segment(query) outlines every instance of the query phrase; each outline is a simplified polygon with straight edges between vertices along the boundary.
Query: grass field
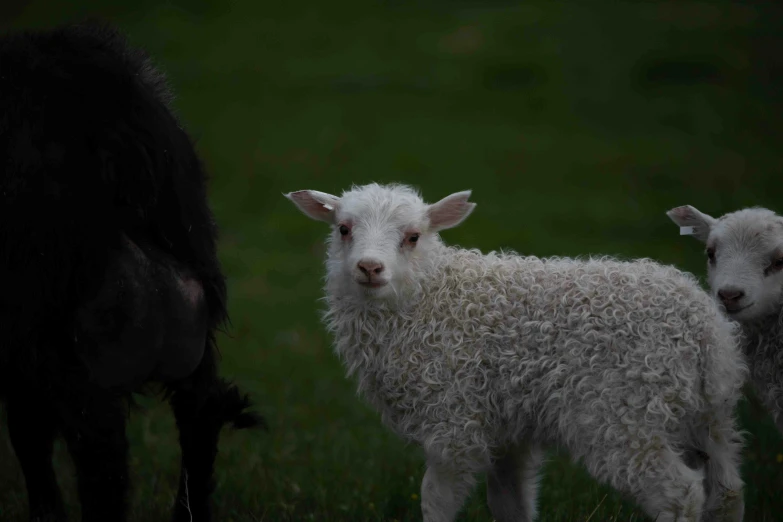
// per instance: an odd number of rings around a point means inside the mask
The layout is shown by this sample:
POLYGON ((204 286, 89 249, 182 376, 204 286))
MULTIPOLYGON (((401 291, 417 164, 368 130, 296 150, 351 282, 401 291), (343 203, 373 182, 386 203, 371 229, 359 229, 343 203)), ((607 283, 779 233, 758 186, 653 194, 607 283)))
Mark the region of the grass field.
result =
MULTIPOLYGON (((224 432, 218 460, 217 514, 221 522, 290 521, 421 520, 418 495, 424 468, 422 454, 386 431, 346 378, 318 321, 324 228, 300 215, 280 193, 307 188, 338 193, 352 183, 399 181, 418 186, 429 201, 471 187, 479 207, 464 225, 443 234, 447 242, 489 250, 503 247, 538 255, 614 254, 625 257, 650 257, 703 274, 702 246, 678 233, 663 211, 687 202, 716 215, 745 205, 764 205, 783 212, 781 117, 783 113, 783 11, 772 2, 689 1, 547 1, 323 0, 294 1, 142 0, 61 2, 16 0, 0 7, 0 28, 43 27, 96 14, 114 21, 151 52, 178 93, 176 107, 195 139, 212 176, 211 197, 222 230, 221 255, 230 283, 231 333, 220 338, 224 372, 251 393, 272 427, 270 433, 224 432)), ((146 398, 147 414, 131 418, 134 521, 166 521, 175 490, 179 452, 168 408, 146 398)), ((540 505, 541 521, 644 521, 641 511, 555 452, 545 467, 540 505)), ((783 510, 783 441, 752 397, 741 404, 741 420, 749 435, 743 470, 748 521, 779 521, 783 510)), ((23 521, 27 509, 22 478, 5 435, 0 433, 0 521, 23 521)), ((460 516, 462 521, 491 521, 481 484, 460 516)), ((56 460, 69 505, 78 513, 70 464, 59 446, 56 460)))

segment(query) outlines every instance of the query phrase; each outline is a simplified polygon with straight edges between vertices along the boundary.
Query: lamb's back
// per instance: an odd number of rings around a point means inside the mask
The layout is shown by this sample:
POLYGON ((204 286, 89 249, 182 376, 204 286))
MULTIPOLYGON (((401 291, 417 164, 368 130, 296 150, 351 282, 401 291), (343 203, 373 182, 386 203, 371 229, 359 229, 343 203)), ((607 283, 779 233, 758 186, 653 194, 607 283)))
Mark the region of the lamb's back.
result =
POLYGON ((362 343, 361 384, 391 426, 420 442, 435 430, 472 429, 482 438, 506 425, 513 439, 519 426, 537 426, 542 429, 569 431, 569 426, 604 422, 610 417, 633 417, 643 411, 661 425, 700 409, 705 352, 713 340, 711 329, 719 330, 727 324, 692 276, 648 260, 628 262, 605 258, 585 260, 531 257, 450 249, 439 260, 423 289, 421 302, 406 313, 363 317, 367 335, 362 343))
POLYGON ((693 276, 650 260, 622 261, 606 257, 585 259, 523 257, 510 253, 493 253, 482 255, 478 251, 450 249, 433 271, 436 275, 428 279, 417 314, 413 315, 411 327, 427 329, 436 321, 441 332, 461 333, 463 339, 479 345, 496 338, 513 341, 522 349, 536 349, 553 353, 563 349, 565 340, 583 340, 589 343, 630 340, 636 345, 656 344, 671 345, 672 339, 691 338, 713 323, 726 323, 712 299, 701 289, 693 276))

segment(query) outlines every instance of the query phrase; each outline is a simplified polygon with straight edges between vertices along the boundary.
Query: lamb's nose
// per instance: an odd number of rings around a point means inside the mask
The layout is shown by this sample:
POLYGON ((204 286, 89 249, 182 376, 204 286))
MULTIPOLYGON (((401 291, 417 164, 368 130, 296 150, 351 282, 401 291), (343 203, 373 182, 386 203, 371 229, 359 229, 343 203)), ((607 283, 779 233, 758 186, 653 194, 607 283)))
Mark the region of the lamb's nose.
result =
POLYGON ((718 291, 718 295, 721 300, 725 303, 735 302, 740 300, 745 295, 743 291, 739 289, 733 288, 725 288, 718 291))
POLYGON ((372 260, 363 260, 358 262, 357 266, 363 273, 369 276, 375 274, 379 274, 383 272, 384 268, 383 264, 378 261, 372 260))

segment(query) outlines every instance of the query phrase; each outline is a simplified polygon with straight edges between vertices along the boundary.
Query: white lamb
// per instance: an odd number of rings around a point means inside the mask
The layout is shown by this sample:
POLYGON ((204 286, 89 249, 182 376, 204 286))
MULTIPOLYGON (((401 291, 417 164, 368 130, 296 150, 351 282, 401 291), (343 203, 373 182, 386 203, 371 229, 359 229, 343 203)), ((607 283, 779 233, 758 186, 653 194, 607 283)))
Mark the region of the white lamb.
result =
POLYGON ((339 197, 307 189, 286 195, 307 215, 332 225, 328 243, 325 321, 349 375, 357 374, 360 392, 379 410, 385 423, 406 439, 423 447, 428 465, 421 487, 421 505, 425 522, 453 520, 473 486, 475 473, 488 472, 488 504, 497 522, 530 521, 536 517, 537 472, 542 460, 542 446, 566 447, 598 479, 631 496, 658 522, 712 520, 741 521, 744 509, 738 463, 741 444, 732 415, 746 371, 732 325, 691 276, 648 260, 627 263, 606 258, 588 260, 523 258, 512 253, 488 253, 445 246, 437 232, 458 225, 475 209, 467 191, 454 194, 428 206, 414 190, 405 186, 372 184, 354 188, 339 197))
POLYGON ((761 208, 749 208, 730 213, 716 219, 690 206, 683 206, 670 210, 667 214, 678 225, 693 229, 684 231, 706 244, 709 283, 714 296, 723 306, 729 316, 742 324, 743 336, 742 344, 748 360, 752 385, 775 421, 779 431, 783 434, 783 218, 770 210, 761 208))

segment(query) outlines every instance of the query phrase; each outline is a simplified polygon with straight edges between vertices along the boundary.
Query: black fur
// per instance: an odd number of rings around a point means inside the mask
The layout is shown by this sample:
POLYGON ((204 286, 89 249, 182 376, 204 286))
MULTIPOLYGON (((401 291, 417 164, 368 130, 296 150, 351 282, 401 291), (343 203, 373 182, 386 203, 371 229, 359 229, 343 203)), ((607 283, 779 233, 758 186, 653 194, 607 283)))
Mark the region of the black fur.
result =
POLYGON ((225 423, 243 429, 263 422, 247 410, 250 401, 217 375, 215 332, 227 322, 225 281, 216 254, 217 228, 207 202, 205 174, 190 139, 168 106, 172 95, 144 53, 129 46, 117 31, 91 23, 48 31, 8 34, 0 37, 0 398, 5 402, 10 436, 25 477, 32 521, 66 520, 51 464, 52 442, 58 434, 62 435, 75 462, 84 521, 126 521, 127 475, 125 425, 130 394, 151 380, 164 383, 176 418, 182 450, 182 477, 173 520, 210 521, 213 464, 220 430, 225 423))

